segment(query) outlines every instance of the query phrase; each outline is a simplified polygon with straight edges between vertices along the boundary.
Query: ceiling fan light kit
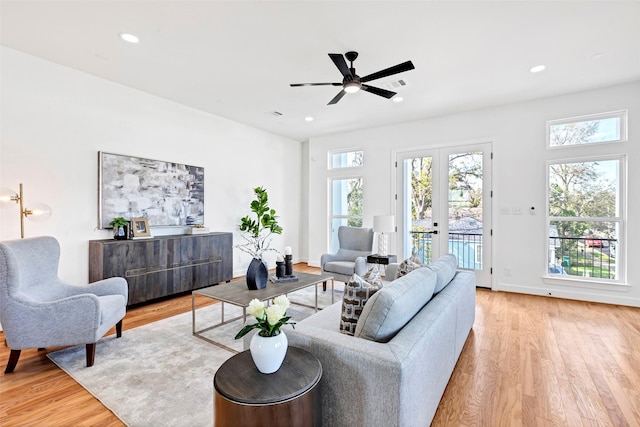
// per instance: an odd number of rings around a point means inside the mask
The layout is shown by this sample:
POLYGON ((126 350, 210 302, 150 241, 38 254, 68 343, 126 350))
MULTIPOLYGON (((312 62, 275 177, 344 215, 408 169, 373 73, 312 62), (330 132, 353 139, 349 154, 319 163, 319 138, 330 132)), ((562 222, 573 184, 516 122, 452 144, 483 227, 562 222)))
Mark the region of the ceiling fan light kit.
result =
POLYGON ((353 81, 351 81, 344 84, 344 91, 348 93, 353 93, 358 92, 361 88, 361 84, 358 83, 353 81))
POLYGON ((353 63, 358 56, 358 52, 350 51, 343 56, 342 54, 329 54, 329 56, 343 76, 342 82, 322 83, 301 83, 291 84, 290 87, 311 86, 342 86, 342 90, 327 104, 330 105, 336 104, 347 93, 354 93, 361 90, 389 99, 395 96, 396 92, 364 84, 367 82, 411 70, 415 68, 412 62, 408 61, 362 77, 357 75, 353 63), (350 62, 350 66, 347 66, 346 60, 350 62))

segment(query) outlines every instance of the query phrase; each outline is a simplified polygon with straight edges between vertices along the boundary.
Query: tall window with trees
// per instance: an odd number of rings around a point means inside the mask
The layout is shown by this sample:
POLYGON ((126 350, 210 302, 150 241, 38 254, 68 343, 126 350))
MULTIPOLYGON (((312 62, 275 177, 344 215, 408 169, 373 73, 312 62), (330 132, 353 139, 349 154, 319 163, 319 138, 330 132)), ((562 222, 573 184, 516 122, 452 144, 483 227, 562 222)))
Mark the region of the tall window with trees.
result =
MULTIPOLYGON (((360 227, 363 225, 363 181, 362 177, 350 177, 341 176, 330 179, 330 224, 331 230, 330 247, 332 252, 337 251, 338 247, 337 231, 339 226, 343 225, 347 226, 360 227)), ((354 171, 363 166, 364 160, 363 151, 359 150, 349 151, 329 152, 329 169, 339 171, 342 176, 347 168, 354 171)))
MULTIPOLYGON (((625 157, 621 155, 610 155, 549 162, 548 167, 548 250, 548 273, 557 277, 578 276, 586 280, 618 282, 624 280, 623 248, 624 244, 624 177, 625 157)), ((578 120, 555 127, 549 127, 550 146, 564 145, 569 146, 578 146, 591 143, 596 138, 600 142, 620 140, 620 120, 613 120, 618 126, 611 127, 610 118, 600 115, 597 120, 578 120), (619 137, 607 138, 604 134, 616 135, 619 137), (608 127, 603 132, 601 125, 608 127)))

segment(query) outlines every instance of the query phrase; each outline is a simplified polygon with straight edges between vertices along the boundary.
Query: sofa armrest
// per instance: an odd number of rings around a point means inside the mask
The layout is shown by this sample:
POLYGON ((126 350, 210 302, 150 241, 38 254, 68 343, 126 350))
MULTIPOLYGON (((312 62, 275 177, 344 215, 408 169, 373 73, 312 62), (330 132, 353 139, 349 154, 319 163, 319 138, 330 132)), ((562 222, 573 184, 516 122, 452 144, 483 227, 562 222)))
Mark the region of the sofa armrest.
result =
POLYGON ((402 377, 402 368, 401 363, 388 344, 370 341, 343 334, 337 331, 306 325, 302 322, 297 325, 295 330, 287 331, 289 345, 302 348, 317 356, 323 366, 323 376, 320 384, 322 400, 323 421, 325 425, 368 425, 377 426, 384 425, 391 420, 391 425, 396 424, 397 414, 392 414, 387 411, 380 411, 380 400, 383 395, 399 396, 402 377), (345 398, 352 395, 353 399, 345 398))
POLYGON ((400 263, 390 263, 386 266, 385 271, 385 280, 387 281, 391 281, 395 280, 396 276, 400 263))

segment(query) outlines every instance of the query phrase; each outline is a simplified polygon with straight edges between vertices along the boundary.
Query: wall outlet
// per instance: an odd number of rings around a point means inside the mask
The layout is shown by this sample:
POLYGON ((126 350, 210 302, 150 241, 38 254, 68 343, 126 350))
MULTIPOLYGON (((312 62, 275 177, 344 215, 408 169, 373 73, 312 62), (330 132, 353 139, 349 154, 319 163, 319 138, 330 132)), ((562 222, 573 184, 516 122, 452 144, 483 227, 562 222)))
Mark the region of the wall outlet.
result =
POLYGON ((505 276, 511 276, 512 274, 511 268, 507 267, 506 268, 505 266, 504 271, 505 276))
POLYGON ((510 208, 506 207, 502 207, 500 210, 500 214, 505 215, 510 215, 510 208))
POLYGON ((513 207, 512 210, 513 215, 522 215, 522 209, 519 207, 513 207))

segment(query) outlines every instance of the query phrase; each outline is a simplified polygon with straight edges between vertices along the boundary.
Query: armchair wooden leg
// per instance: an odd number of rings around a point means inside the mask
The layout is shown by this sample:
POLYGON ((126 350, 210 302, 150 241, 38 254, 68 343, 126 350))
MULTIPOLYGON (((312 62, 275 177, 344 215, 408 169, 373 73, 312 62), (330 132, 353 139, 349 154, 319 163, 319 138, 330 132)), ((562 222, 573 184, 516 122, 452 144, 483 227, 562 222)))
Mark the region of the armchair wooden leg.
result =
POLYGON ((14 350, 12 349, 10 353, 9 359, 5 370, 5 374, 8 374, 13 372, 16 366, 20 356, 21 352, 21 350, 14 350))
POLYGON ((122 330, 123 320, 120 320, 116 325, 116 332, 117 338, 120 338, 122 335, 122 330))
POLYGON ((323 291, 326 291, 327 289, 327 283, 325 280, 323 283, 323 291))
POLYGON ((96 347, 96 343, 92 343, 90 344, 86 344, 86 357, 87 367, 90 367, 94 365, 96 347))

